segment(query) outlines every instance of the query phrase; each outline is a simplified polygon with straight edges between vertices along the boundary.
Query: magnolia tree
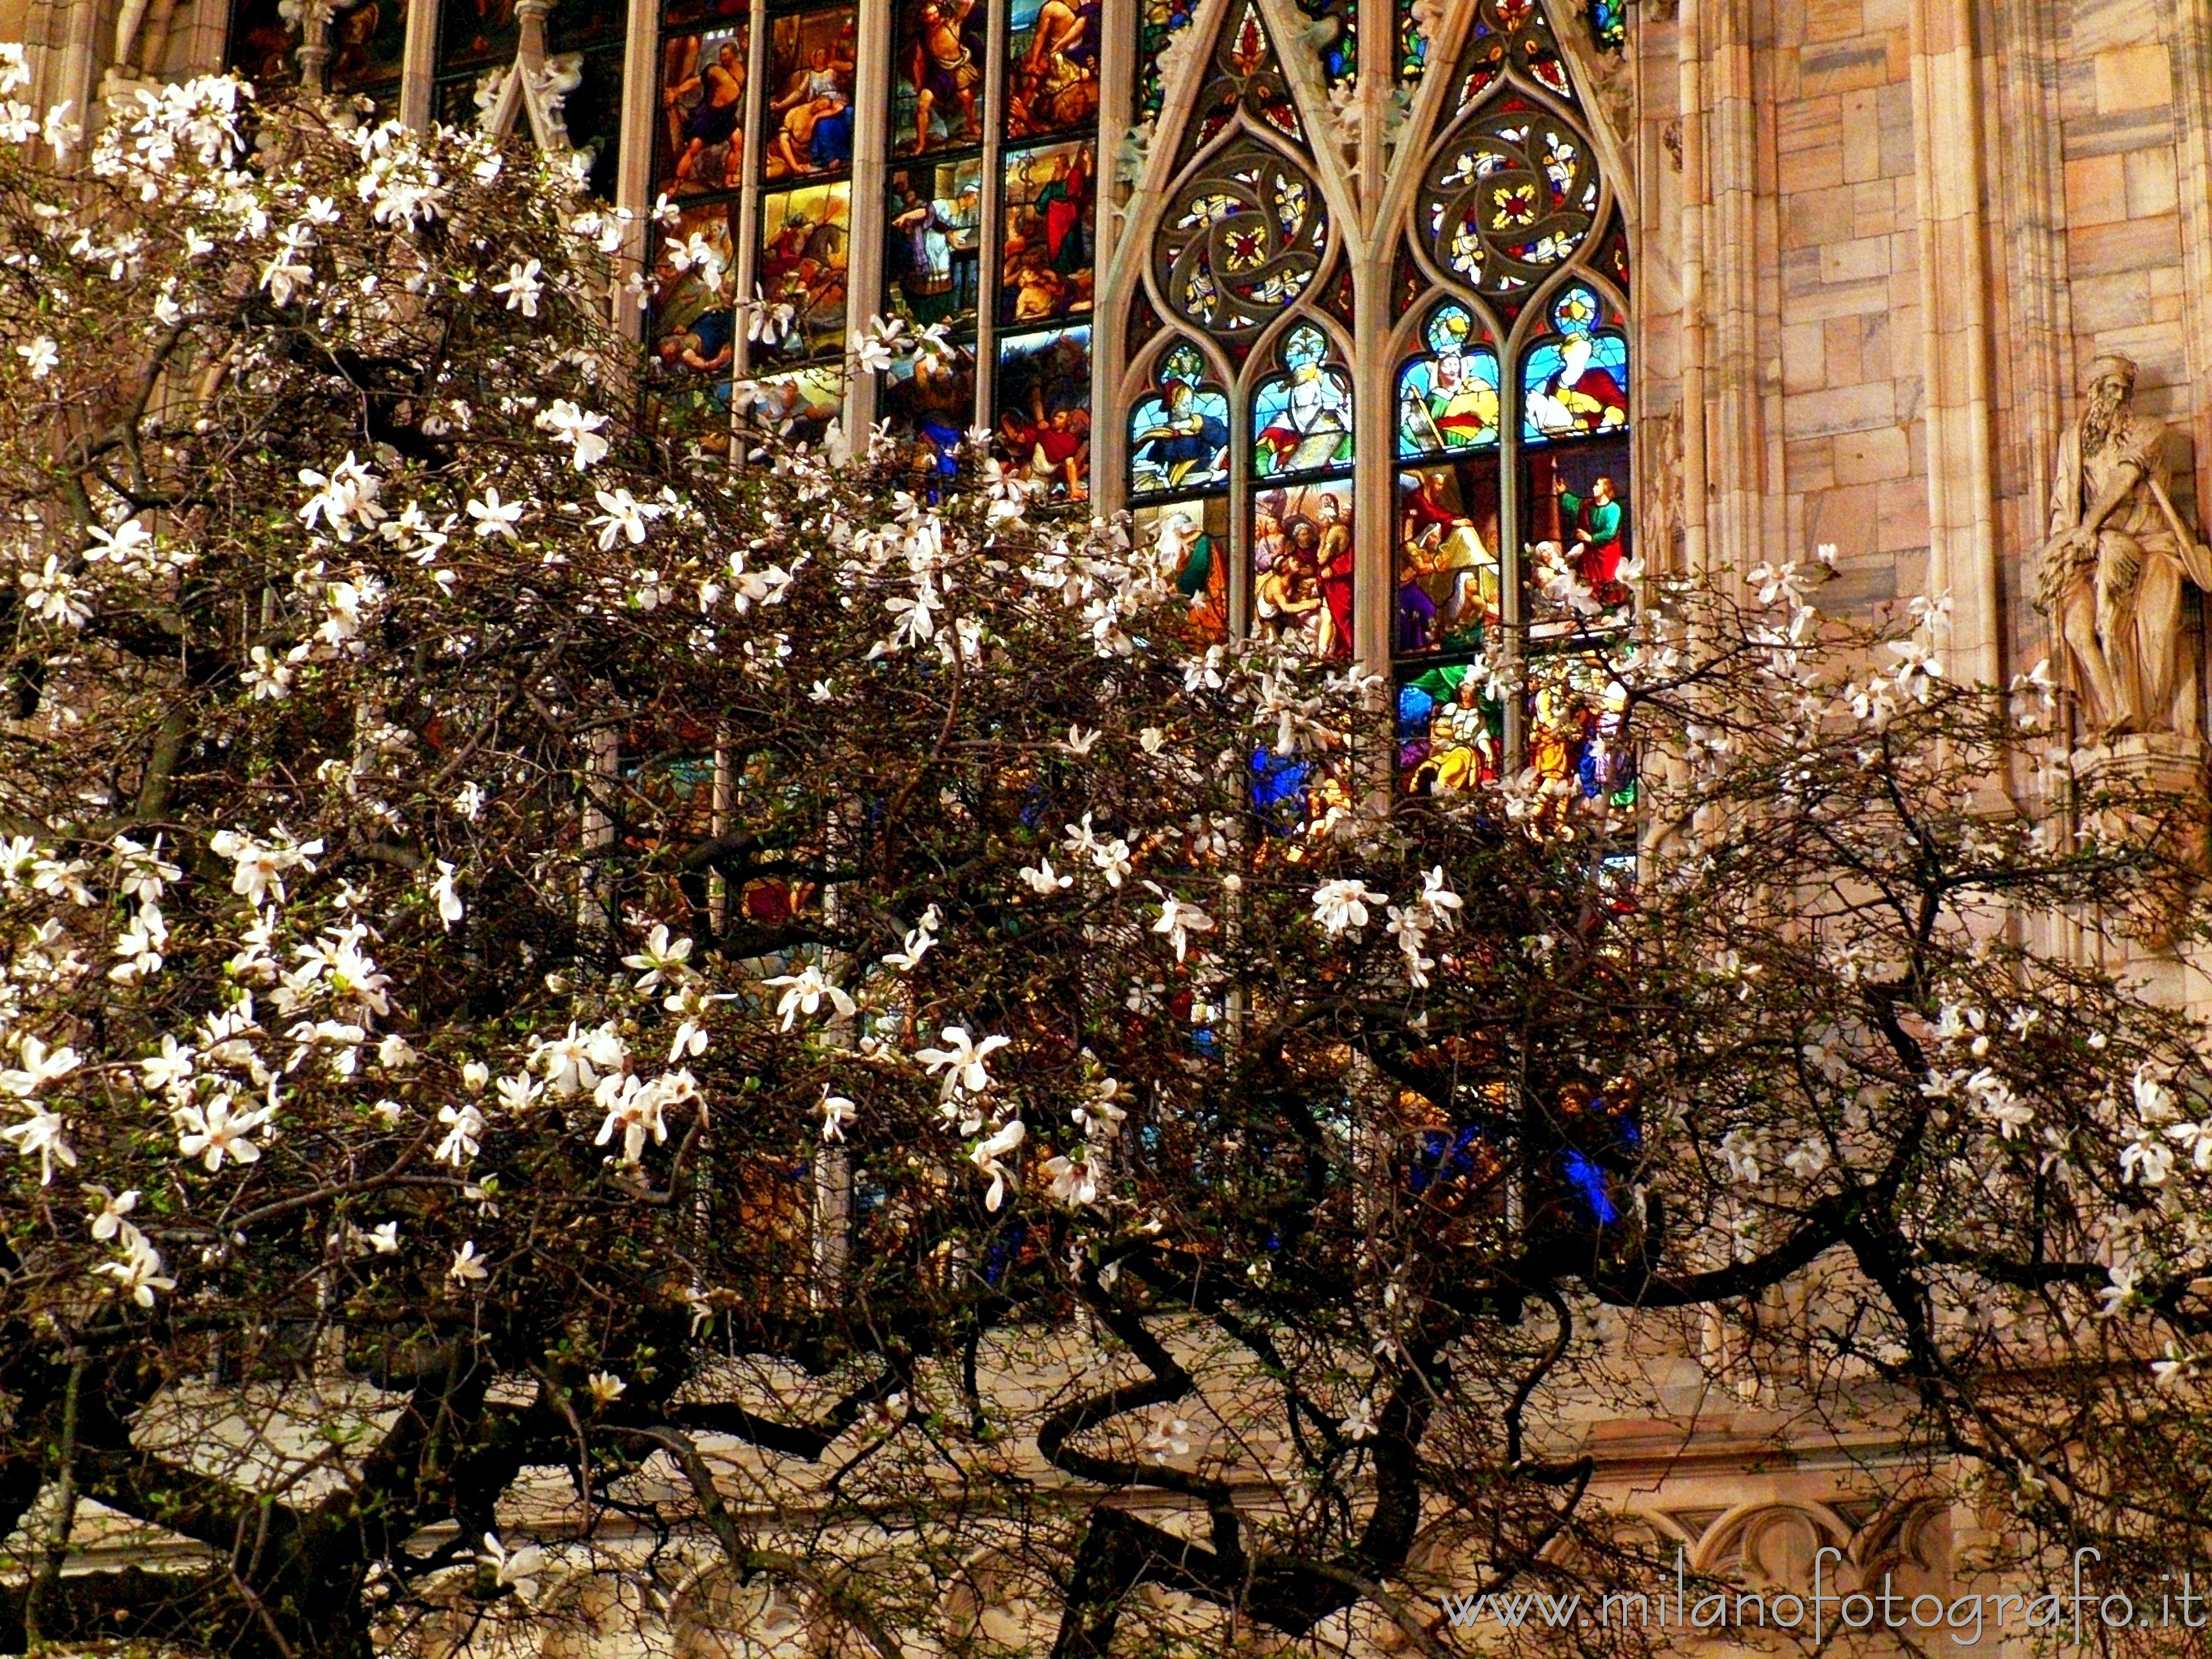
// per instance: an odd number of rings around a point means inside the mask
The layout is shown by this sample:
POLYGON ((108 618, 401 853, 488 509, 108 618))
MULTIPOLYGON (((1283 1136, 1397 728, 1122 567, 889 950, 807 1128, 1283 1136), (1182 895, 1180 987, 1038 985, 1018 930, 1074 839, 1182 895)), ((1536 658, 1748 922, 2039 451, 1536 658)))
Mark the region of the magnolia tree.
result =
MULTIPOLYGON (((7 1639, 268 1655, 482 1650, 628 1626, 714 1652, 1272 1651, 1361 1632, 1432 1655, 1457 1650, 1435 1595, 1626 1570, 1638 1547, 1595 1499, 1577 1419, 1638 1407, 1620 1358, 1683 1310, 1741 1328, 1685 1349, 1972 1494, 2018 1552, 2094 1540, 2167 1571, 2200 1538, 2211 1101, 2200 1030, 2117 972, 2131 915, 2189 935, 2185 813, 2157 798, 2051 787, 2060 707, 2045 685, 1954 686, 1917 616, 1885 632, 1822 621, 1806 572, 1762 570, 1744 600, 1656 584, 1641 617, 1553 657, 1471 670, 1501 700, 1602 677, 1604 787, 1547 763, 1498 787, 1394 799, 1377 687, 1255 644, 1206 644, 1158 560, 1114 524, 1042 520, 1024 483, 975 453, 940 501, 918 498, 884 445, 842 466, 770 439, 736 468, 665 437, 611 316, 634 230, 564 173, 464 134, 354 126, 213 80, 142 94, 76 154, 63 117, 0 106, 0 505, 4 510, 0 1203, 0 1515, 7 1639)), ((854 343, 854 373, 939 343, 882 326, 854 343)), ((721 285, 711 249, 665 252, 721 285)))

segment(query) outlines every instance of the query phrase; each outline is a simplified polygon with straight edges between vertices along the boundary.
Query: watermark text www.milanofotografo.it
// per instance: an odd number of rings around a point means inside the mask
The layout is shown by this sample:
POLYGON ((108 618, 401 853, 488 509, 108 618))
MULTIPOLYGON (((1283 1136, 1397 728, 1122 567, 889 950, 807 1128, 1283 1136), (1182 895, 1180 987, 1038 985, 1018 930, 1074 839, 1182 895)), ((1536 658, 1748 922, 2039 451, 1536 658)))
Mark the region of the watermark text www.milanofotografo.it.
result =
POLYGON ((2105 1630, 2162 1628, 2203 1629, 2212 1624, 2212 1599, 2185 1571, 2153 1593, 2106 1590, 2093 1581, 2100 1553, 2089 1547, 2075 1551, 2070 1583, 2061 1589, 2045 1587, 1945 1596, 1894 1589, 1887 1572, 1879 1582, 1847 1593, 1827 1575, 1843 1564, 1841 1552, 1831 1546, 1816 1551, 1810 1592, 1740 1590, 1692 1583, 1679 1554, 1674 1581, 1653 1591, 1617 1590, 1601 1595, 1495 1592, 1440 1597, 1441 1607, 1453 1628, 1471 1630, 1487 1624, 1510 1629, 1607 1628, 1708 1632, 1764 1628, 1804 1633, 1816 1643, 1839 1632, 1911 1632, 1925 1639, 1941 1635, 1959 1647, 1977 1646, 1985 1634, 2026 1628, 2066 1644, 2088 1645, 2105 1630))

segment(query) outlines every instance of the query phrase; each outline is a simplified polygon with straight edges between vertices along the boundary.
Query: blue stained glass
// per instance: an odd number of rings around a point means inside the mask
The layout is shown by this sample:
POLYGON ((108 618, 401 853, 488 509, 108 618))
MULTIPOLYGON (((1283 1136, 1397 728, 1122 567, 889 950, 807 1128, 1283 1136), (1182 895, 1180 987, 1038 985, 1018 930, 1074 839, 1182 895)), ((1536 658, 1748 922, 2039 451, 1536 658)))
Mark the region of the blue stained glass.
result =
POLYGON ((1470 313, 1458 303, 1446 303, 1433 313, 1424 332, 1429 352, 1409 361, 1400 372, 1397 404, 1398 455, 1409 459, 1496 445, 1499 437, 1499 368, 1497 356, 1470 313))

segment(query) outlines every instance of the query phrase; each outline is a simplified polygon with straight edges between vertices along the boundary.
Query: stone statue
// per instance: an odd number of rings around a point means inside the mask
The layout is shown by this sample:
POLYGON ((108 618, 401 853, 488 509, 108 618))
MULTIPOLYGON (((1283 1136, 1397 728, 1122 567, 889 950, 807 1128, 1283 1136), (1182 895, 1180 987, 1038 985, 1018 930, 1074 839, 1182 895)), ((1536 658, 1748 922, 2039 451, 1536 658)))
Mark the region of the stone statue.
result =
POLYGON ((2171 501, 2166 424, 2132 406, 2136 367, 2124 356, 2111 356, 2092 364, 2083 415, 2061 441, 2054 483, 2050 538, 2044 546, 2035 602, 2064 641, 2093 727, 2102 737, 2136 732, 2199 738, 2198 654, 2182 632, 2185 582, 2212 590, 2212 558, 2171 501))
POLYGON ((123 0, 117 18, 113 68, 122 75, 143 77, 158 76, 162 69, 176 0, 123 0))

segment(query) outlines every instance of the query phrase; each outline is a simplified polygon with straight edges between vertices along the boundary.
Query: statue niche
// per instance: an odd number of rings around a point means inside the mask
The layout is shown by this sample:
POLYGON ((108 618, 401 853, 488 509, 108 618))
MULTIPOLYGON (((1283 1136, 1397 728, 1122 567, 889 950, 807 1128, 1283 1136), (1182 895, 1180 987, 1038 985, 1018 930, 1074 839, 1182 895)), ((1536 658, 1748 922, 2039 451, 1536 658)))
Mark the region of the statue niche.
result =
POLYGON ((2054 483, 2050 536, 2043 549, 2035 604, 2063 639, 2091 730, 2102 739, 2133 734, 2200 738, 2200 653, 2183 629, 2185 583, 2212 591, 2212 556, 2174 506, 2169 489, 2168 429, 2164 422, 2134 409, 2135 364, 2124 356, 2100 357, 2090 370, 2087 408, 2061 441, 2054 483))

